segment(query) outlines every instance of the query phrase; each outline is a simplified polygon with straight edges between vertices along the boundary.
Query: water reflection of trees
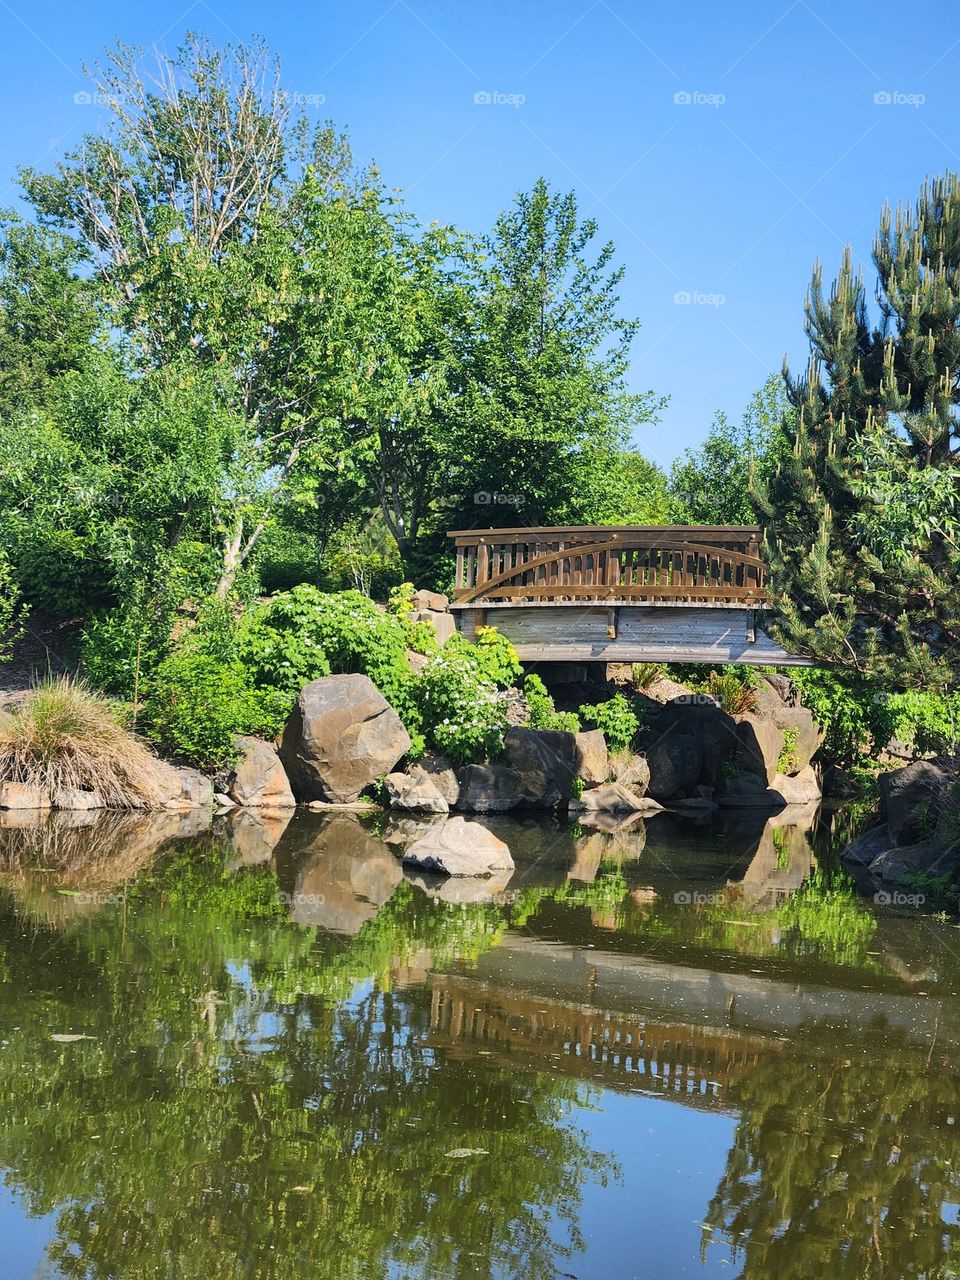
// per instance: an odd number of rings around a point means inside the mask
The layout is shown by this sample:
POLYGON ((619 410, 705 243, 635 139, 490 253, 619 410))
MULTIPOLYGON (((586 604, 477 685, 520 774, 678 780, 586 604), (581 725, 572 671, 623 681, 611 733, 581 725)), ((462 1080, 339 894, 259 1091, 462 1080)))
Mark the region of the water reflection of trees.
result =
POLYGON ((388 982, 363 985, 400 954, 469 955, 503 923, 491 904, 451 907, 403 884, 357 938, 335 938, 291 922, 268 870, 226 875, 223 860, 192 849, 167 861, 154 876, 127 887, 124 899, 57 932, 7 909, 0 922, 5 942, 5 1024, 18 1027, 0 1056, 0 1159, 33 1213, 58 1212, 52 1259, 70 1277, 344 1277, 384 1273, 391 1258, 410 1276, 513 1275, 553 1277, 557 1255, 577 1246, 581 1183, 605 1165, 568 1113, 583 1085, 459 1061, 428 1046, 429 996, 418 987, 391 991, 388 982), (97 1038, 59 1045, 49 1039, 56 1032, 84 1033, 97 1038), (489 1152, 459 1161, 445 1153, 465 1146, 489 1152))
POLYGON ((949 1056, 872 1037, 862 1046, 792 1044, 790 1053, 766 1058, 734 1086, 729 1099, 741 1112, 726 1169, 706 1217, 705 1249, 721 1232, 731 1244, 743 1280, 804 1280, 822 1276, 840 1280, 900 1280, 911 1276, 943 1279, 957 1274, 960 1246, 956 1209, 960 1196, 958 1125, 960 1121, 960 1084, 949 1056))

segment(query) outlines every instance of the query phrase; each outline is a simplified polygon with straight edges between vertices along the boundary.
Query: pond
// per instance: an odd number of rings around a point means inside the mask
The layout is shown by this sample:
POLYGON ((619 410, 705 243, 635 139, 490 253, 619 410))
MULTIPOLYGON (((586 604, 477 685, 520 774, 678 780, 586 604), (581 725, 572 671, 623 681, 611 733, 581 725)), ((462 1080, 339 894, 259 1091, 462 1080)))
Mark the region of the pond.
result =
POLYGON ((852 892, 835 877, 829 825, 810 812, 700 824, 666 815, 609 831, 502 819, 490 824, 512 849, 517 870, 497 881, 432 881, 404 873, 398 856, 411 821, 297 813, 280 817, 111 816, 0 829, 0 1158, 3 1276, 191 1280, 283 1278, 633 1278, 951 1277, 959 1274, 960 954, 956 929, 942 917, 852 892))

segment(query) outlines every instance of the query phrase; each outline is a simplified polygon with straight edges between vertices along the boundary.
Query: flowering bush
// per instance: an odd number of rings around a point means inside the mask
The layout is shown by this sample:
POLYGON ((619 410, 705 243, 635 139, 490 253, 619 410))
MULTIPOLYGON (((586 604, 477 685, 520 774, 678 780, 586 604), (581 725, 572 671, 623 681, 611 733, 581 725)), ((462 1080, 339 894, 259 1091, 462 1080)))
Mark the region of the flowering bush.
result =
POLYGON ((495 684, 479 675, 470 657, 455 649, 451 652, 449 642, 425 667, 416 682, 416 695, 424 736, 430 746, 458 760, 473 761, 502 752, 506 721, 504 707, 497 697, 495 684))

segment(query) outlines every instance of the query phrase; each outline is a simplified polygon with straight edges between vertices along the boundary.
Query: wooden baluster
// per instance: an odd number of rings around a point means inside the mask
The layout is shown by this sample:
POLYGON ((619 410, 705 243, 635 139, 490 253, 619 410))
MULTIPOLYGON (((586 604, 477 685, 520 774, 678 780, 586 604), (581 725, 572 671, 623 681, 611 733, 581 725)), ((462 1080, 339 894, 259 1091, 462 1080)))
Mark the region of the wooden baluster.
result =
POLYGON ((464 581, 464 549, 462 545, 457 545, 456 550, 456 559, 455 586, 458 590, 466 585, 464 581))
POLYGON ((489 566, 489 547, 485 541, 481 541, 477 548, 477 571, 476 586, 480 586, 487 583, 490 577, 489 566))
POLYGON ((470 588, 476 586, 476 565, 477 555, 475 546, 470 546, 466 548, 466 556, 465 587, 470 588))

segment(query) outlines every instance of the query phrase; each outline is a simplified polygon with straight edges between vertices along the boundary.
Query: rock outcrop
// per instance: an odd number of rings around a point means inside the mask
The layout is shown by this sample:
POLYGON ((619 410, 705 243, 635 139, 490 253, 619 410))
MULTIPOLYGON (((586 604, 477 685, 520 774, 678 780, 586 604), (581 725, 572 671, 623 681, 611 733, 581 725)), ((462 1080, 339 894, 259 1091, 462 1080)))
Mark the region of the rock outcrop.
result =
POLYGON ((238 806, 274 809, 294 807, 295 802, 292 790, 280 757, 272 745, 256 737, 242 736, 235 739, 235 745, 240 754, 239 758, 232 768, 226 791, 238 806))
POLYGON ((570 732, 513 727, 505 734, 505 757, 510 767, 518 773, 520 778, 520 804, 530 807, 547 809, 567 804, 577 768, 577 751, 576 736, 570 732))
POLYGON ((520 803, 522 786, 520 774, 514 769, 505 766, 471 764, 462 768, 458 776, 459 792, 457 807, 468 812, 482 813, 505 812, 516 807, 520 803))
POLYGON ((279 752, 296 798, 302 801, 319 800, 335 803, 355 802, 365 788, 391 771, 410 748, 410 739, 398 715, 367 676, 355 674, 322 677, 305 686, 283 731, 279 752))

